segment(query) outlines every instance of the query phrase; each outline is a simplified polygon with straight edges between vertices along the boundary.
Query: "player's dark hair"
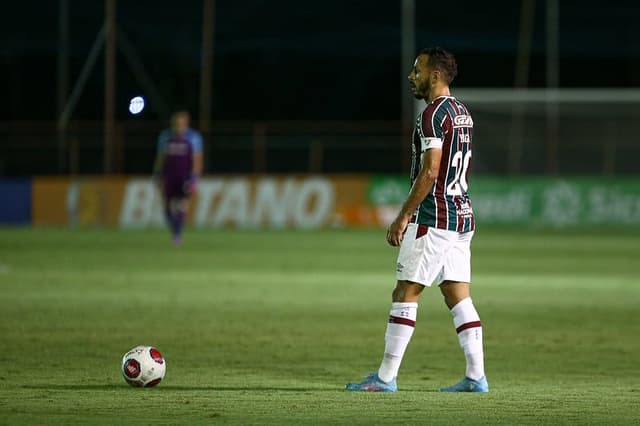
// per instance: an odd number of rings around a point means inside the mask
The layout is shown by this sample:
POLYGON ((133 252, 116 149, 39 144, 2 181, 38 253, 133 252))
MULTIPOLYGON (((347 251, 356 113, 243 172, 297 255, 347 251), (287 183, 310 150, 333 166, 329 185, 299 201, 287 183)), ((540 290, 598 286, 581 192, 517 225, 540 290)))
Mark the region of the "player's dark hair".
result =
POLYGON ((187 109, 179 108, 172 111, 169 122, 173 123, 173 120, 180 115, 186 115, 190 120, 191 116, 190 113, 187 109))
POLYGON ((457 75, 457 64, 454 55, 450 52, 440 47, 432 47, 423 49, 420 54, 428 55, 428 65, 444 74, 447 84, 450 84, 457 75))

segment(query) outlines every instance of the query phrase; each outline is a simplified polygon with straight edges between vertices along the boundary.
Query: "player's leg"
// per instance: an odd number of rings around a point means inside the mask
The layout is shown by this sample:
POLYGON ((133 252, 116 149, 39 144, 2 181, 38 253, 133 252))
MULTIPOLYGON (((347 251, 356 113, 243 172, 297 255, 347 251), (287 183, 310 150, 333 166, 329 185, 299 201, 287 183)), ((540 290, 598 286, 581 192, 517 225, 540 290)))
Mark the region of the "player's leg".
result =
POLYGON ((173 213, 175 226, 174 229, 174 243, 180 244, 182 239, 182 235, 190 203, 190 197, 195 192, 197 181, 193 177, 185 180, 181 180, 178 185, 176 201, 174 207, 173 213))
POLYGON ((417 317, 418 302, 424 286, 417 283, 406 281, 398 281, 395 289, 392 294, 392 303, 389 318, 385 335, 385 348, 382 362, 378 371, 378 376, 383 381, 388 382, 392 380, 397 376, 404 354, 413 334, 417 317))
POLYGON ((173 242, 177 245, 181 244, 183 230, 188 206, 188 195, 185 191, 185 183, 184 179, 180 179, 173 177, 167 177, 164 181, 165 209, 165 214, 172 234, 173 242))
POLYGON ((188 197, 182 197, 176 199, 174 210, 174 220, 175 224, 174 233, 174 242, 178 245, 182 239, 182 235, 186 218, 187 210, 188 212, 189 201, 188 197))
POLYGON ((484 370, 483 345, 483 331, 479 315, 471 299, 469 289, 469 283, 446 281, 441 284, 440 288, 445 299, 445 302, 451 311, 454 325, 460 345, 463 350, 466 361, 466 367, 465 376, 475 380, 481 379, 485 375, 484 370))
POLYGON ((465 299, 470 298, 470 287, 469 283, 457 282, 448 280, 442 282, 439 287, 444 298, 445 303, 450 310, 452 309, 459 303, 465 299))
POLYGON ((450 387, 440 390, 446 392, 488 392, 488 384, 485 376, 484 365, 483 340, 483 332, 480 318, 470 297, 469 284, 461 282, 444 281, 440 286, 445 302, 451 311, 455 330, 466 361, 465 378, 460 382, 450 387))
POLYGON ((403 240, 398 257, 397 283, 392 295, 392 303, 385 338, 385 348, 382 360, 378 371, 367 376, 364 382, 348 384, 346 390, 369 391, 393 391, 397 390, 396 379, 402 359, 414 331, 417 314, 418 302, 425 285, 431 284, 437 275, 441 262, 433 255, 436 251, 425 233, 420 232, 416 224, 409 224, 403 240))
POLYGON ((164 215, 168 226, 171 227, 172 219, 171 215, 170 202, 170 195, 168 191, 165 179, 159 178, 158 179, 154 179, 155 189, 161 198, 164 215))
POLYGON ((165 177, 162 187, 163 191, 163 196, 165 216, 168 225, 170 229, 173 237, 176 233, 176 215, 175 210, 176 199, 179 193, 176 189, 176 185, 175 180, 167 177, 165 177))
POLYGON ((385 337, 385 353, 378 374, 382 380, 396 377, 405 351, 413 334, 417 315, 418 303, 420 295, 426 286, 431 284, 441 273, 446 256, 454 244, 456 235, 421 225, 414 225, 407 229, 398 257, 398 281, 394 291, 390 316, 385 337))
POLYGON ((176 225, 175 202, 175 198, 171 197, 165 197, 165 202, 164 206, 165 214, 165 219, 173 237, 176 233, 176 225))
POLYGON ((470 243, 472 232, 461 238, 458 244, 452 248, 450 254, 445 261, 443 271, 443 280, 439 286, 445 302, 451 311, 460 346, 463 350, 466 362, 465 379, 453 386, 440 390, 450 392, 458 392, 462 391, 475 392, 488 392, 488 385, 485 377, 484 366, 483 341, 483 331, 479 315, 470 296, 470 243))
POLYGON ((385 336, 385 348, 382 361, 377 372, 368 374, 363 382, 347 384, 346 389, 354 391, 370 391, 393 392, 397 390, 396 378, 403 357, 414 331, 417 313, 418 301, 424 286, 419 284, 399 279, 392 294, 392 303, 385 336))
POLYGON ((174 228, 173 227, 173 217, 171 209, 171 200, 166 197, 163 197, 163 205, 165 217, 166 222, 170 229, 174 228))

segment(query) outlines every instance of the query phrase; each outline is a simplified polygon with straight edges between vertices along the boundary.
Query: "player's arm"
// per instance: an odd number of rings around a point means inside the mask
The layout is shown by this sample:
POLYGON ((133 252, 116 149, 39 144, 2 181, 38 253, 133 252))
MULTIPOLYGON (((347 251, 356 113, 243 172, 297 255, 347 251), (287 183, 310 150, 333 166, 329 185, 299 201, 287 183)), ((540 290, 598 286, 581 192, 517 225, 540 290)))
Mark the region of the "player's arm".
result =
POLYGON ((191 144, 192 150, 192 177, 197 178, 202 175, 203 169, 203 142, 202 137, 200 133, 196 131, 192 131, 189 139, 191 144))
POLYGON ((399 246, 407 226, 412 215, 427 196, 431 190, 438 176, 442 154, 442 148, 432 148, 425 151, 422 155, 422 167, 410 191, 408 196, 395 220, 390 224, 387 234, 387 240, 390 245, 395 246, 399 246))
POLYGON ((193 166, 192 175, 198 177, 202 175, 203 169, 203 153, 201 149, 200 151, 194 152, 193 155, 193 166))
POLYGON ((199 178, 203 172, 203 143, 201 135, 197 132, 192 132, 189 139, 192 147, 192 167, 190 179, 185 184, 185 192, 192 194, 196 192, 199 178))

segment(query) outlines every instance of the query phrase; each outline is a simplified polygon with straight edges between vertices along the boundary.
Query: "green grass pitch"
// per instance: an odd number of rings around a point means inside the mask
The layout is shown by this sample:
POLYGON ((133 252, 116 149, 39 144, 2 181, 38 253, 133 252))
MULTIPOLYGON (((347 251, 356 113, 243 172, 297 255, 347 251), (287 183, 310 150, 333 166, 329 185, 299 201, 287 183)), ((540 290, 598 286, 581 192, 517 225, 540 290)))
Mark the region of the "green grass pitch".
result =
POLYGON ((0 229, 0 424, 505 424, 638 424, 640 420, 640 282, 638 276, 640 231, 554 231, 479 229, 473 243, 473 297, 484 324, 486 368, 491 387, 490 394, 441 394, 437 390, 462 378, 465 365, 449 315, 437 288, 426 289, 420 306, 417 327, 398 378, 400 390, 397 394, 345 393, 344 384, 378 368, 394 278, 396 250, 385 245, 384 231, 188 231, 183 247, 173 248, 165 231, 68 230, 10 229, 0 229), (118 371, 123 352, 138 344, 156 345, 167 358, 167 376, 157 388, 138 389, 127 386, 118 371))

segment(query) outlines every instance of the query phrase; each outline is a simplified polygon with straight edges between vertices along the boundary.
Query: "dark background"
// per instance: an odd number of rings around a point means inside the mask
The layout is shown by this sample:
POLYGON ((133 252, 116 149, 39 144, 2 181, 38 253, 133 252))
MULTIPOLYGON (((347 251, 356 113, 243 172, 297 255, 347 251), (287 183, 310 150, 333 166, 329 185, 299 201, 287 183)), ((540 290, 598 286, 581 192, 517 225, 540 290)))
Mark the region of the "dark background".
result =
MULTIPOLYGON (((130 65, 130 56, 119 44, 116 58, 115 123, 105 119, 105 53, 103 48, 67 123, 62 127, 58 91, 59 27, 60 5, 69 4, 69 64, 67 97, 75 85, 105 18, 105 0, 8 1, 2 2, 0 38, 0 176, 127 174, 147 175, 151 172, 158 132, 168 124, 169 111, 184 107, 193 113, 193 126, 204 132, 206 173, 406 173, 409 167, 409 142, 412 114, 406 77, 410 67, 402 66, 401 1, 368 1, 216 0, 214 7, 212 106, 210 117, 199 117, 203 15, 203 0, 180 1, 124 0, 116 1, 118 40, 127 40, 159 95, 158 101, 130 65), (127 112, 130 98, 145 95, 148 106, 136 116, 127 112)), ((475 119, 474 172, 487 175, 614 175, 638 174, 636 159, 640 153, 635 124, 640 118, 640 7, 636 1, 611 0, 607 2, 561 1, 558 8, 559 88, 584 88, 578 100, 491 102, 497 88, 514 88, 522 10, 533 3, 533 30, 526 88, 554 87, 546 81, 548 0, 431 2, 415 0, 415 53, 425 46, 440 45, 456 53, 460 70, 451 90, 469 106, 475 119), (474 100, 469 94, 469 88, 489 89, 474 100)))
MULTIPOLYGON (((335 120, 398 120, 400 116, 400 73, 400 1, 339 1, 303 2, 297 1, 217 0, 215 6, 215 45, 212 119, 226 120, 330 119, 335 120)), ((455 87, 513 87, 521 2, 503 0, 490 2, 460 1, 453 3, 416 1, 416 48, 438 44, 451 50, 458 56, 459 72, 455 87)), ((560 87, 623 87, 640 85, 639 3, 616 0, 605 2, 562 1, 560 5, 560 87)), ((58 1, 4 1, 0 31, 1 94, 0 120, 56 120, 56 81, 58 1)), ((197 114, 199 92, 202 1, 169 2, 145 0, 117 2, 117 23, 129 38, 168 105, 187 107, 197 114)), ((70 82, 73 86, 104 18, 103 1, 70 1, 70 82)), ((73 119, 101 120, 103 112, 103 59, 102 54, 74 113, 73 119)), ((545 87, 545 1, 537 1, 535 15, 535 29, 529 83, 531 87, 545 87)), ((142 93, 120 52, 117 67, 117 116, 123 120, 133 119, 126 111, 129 97, 142 93)), ((164 119, 148 108, 140 119, 164 119)))

